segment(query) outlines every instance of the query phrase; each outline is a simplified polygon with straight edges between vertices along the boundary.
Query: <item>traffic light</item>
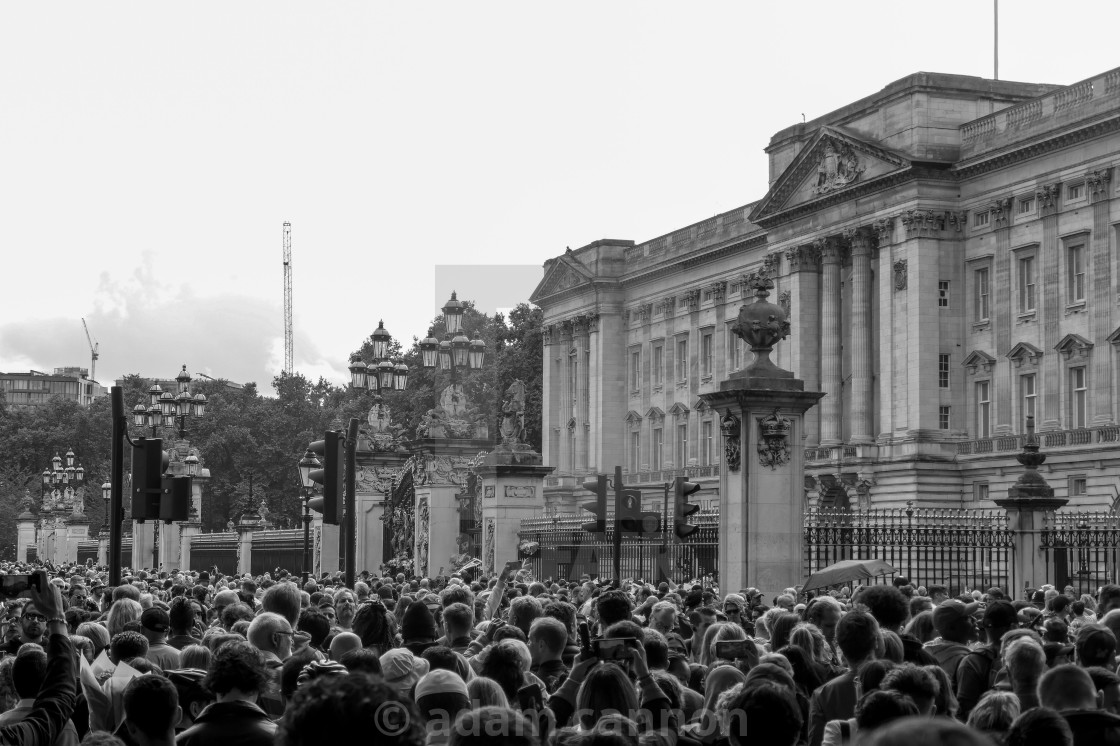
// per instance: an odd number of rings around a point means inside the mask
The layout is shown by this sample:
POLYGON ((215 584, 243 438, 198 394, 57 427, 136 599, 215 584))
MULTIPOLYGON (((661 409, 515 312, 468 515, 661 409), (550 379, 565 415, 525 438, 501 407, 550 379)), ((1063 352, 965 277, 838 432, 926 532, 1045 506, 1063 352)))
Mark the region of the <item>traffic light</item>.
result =
POLYGON ((154 438, 139 438, 132 451, 131 494, 132 518, 137 521, 154 520, 159 519, 162 493, 162 478, 167 462, 162 447, 162 439, 154 438))
POLYGON ((327 431, 323 440, 313 442, 307 447, 318 456, 324 468, 310 471, 311 480, 323 486, 323 497, 310 500, 308 504, 313 509, 323 514, 323 523, 337 525, 341 522, 339 507, 342 503, 344 495, 344 472, 345 456, 343 444, 344 439, 341 432, 327 431))
POLYGON ((597 517, 594 521, 585 522, 582 526, 584 531, 592 533, 606 533, 608 476, 604 475, 599 475, 596 480, 584 482, 581 487, 595 493, 595 501, 584 503, 583 507, 597 517))
POLYGON ((191 476, 176 476, 172 477, 164 477, 162 481, 162 493, 159 505, 159 519, 167 523, 174 521, 185 521, 189 519, 189 513, 191 504, 192 480, 191 476))
POLYGON ((683 539, 695 532, 699 527, 687 523, 687 517, 698 511, 701 506, 688 503, 688 496, 700 490, 700 485, 686 481, 685 477, 676 477, 674 481, 674 493, 673 497, 674 515, 674 532, 678 538, 683 539))
POLYGON ((622 532, 641 533, 643 528, 642 523, 643 518, 641 509, 642 499, 640 490, 616 489, 616 502, 615 519, 617 529, 622 532))

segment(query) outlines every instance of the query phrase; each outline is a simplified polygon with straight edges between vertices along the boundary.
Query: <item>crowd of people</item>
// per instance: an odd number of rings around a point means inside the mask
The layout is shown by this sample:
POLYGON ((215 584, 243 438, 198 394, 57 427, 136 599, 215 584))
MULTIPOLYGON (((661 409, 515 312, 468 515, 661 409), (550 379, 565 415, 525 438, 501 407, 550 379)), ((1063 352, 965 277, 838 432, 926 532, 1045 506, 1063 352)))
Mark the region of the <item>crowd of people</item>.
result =
POLYGON ((680 585, 623 580, 538 581, 511 565, 495 576, 467 574, 431 579, 381 578, 365 573, 350 587, 336 574, 305 581, 281 569, 255 577, 206 572, 132 572, 113 588, 102 568, 79 565, 46 568, 9 564, 0 569, 7 576, 31 573, 30 588, 22 590, 20 578, 1 578, 5 595, 0 664, 0 744, 132 746, 373 743, 389 746, 795 746, 970 744, 1043 745, 1120 744, 1120 682, 1116 661, 1120 619, 1120 585, 1106 585, 1094 596, 1046 586, 1011 599, 999 587, 953 594, 946 586, 914 587, 901 577, 892 583, 803 594, 792 588, 768 600, 754 588, 724 593, 704 582, 680 585))

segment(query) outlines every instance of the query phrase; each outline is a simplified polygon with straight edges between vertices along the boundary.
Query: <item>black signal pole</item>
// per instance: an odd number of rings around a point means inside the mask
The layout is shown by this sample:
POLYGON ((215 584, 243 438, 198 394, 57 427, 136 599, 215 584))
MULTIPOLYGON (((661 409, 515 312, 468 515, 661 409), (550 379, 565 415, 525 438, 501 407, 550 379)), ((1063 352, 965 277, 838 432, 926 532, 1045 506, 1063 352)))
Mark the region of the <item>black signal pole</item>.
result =
POLYGON ((352 589, 356 580, 356 550, 357 546, 356 527, 356 452, 359 429, 359 421, 356 417, 349 420, 345 448, 346 470, 344 505, 345 539, 346 544, 345 559, 345 584, 352 589))
POLYGON ((112 421, 111 465, 111 484, 108 521, 109 529, 109 540, 108 557, 110 586, 119 586, 121 581, 121 562, 123 506, 124 445, 127 428, 127 422, 125 418, 122 388, 114 385, 111 389, 112 421))
POLYGON ((613 525, 613 564, 614 578, 618 588, 622 588, 621 579, 621 556, 622 534, 620 516, 620 509, 623 504, 623 484, 622 469, 621 465, 616 465, 614 474, 615 510, 613 525))

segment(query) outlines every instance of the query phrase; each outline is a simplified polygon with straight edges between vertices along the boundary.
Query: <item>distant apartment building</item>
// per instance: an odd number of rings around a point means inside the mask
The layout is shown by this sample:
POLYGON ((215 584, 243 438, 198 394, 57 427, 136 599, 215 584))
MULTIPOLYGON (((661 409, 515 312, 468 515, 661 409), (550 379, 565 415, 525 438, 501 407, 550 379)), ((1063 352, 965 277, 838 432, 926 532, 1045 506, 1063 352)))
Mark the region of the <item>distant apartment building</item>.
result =
POLYGON ((0 373, 0 389, 9 405, 16 408, 39 406, 56 396, 75 401, 82 405, 88 405, 95 399, 105 394, 105 388, 97 382, 90 379, 88 369, 76 367, 55 368, 50 374, 32 370, 27 372, 13 373, 0 373))

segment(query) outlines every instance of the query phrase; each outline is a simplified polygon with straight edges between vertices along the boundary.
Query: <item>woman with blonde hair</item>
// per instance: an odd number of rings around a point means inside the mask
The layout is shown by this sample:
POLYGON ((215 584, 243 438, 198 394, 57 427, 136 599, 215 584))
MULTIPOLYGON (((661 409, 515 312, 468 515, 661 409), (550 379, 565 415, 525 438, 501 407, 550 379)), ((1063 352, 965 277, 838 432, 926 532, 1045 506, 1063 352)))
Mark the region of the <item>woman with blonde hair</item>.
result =
POLYGON ((107 614, 107 625, 110 639, 123 631, 126 624, 139 620, 143 610, 140 603, 130 599, 122 598, 113 603, 107 614))
POLYGON ((721 660, 716 653, 717 644, 721 642, 747 640, 746 632, 741 626, 730 622, 711 626, 705 634, 705 644, 701 653, 701 665, 710 666, 721 660))
POLYGON ((491 706, 500 707, 509 707, 509 701, 498 682, 485 676, 474 676, 467 684, 468 696, 472 709, 491 706))

